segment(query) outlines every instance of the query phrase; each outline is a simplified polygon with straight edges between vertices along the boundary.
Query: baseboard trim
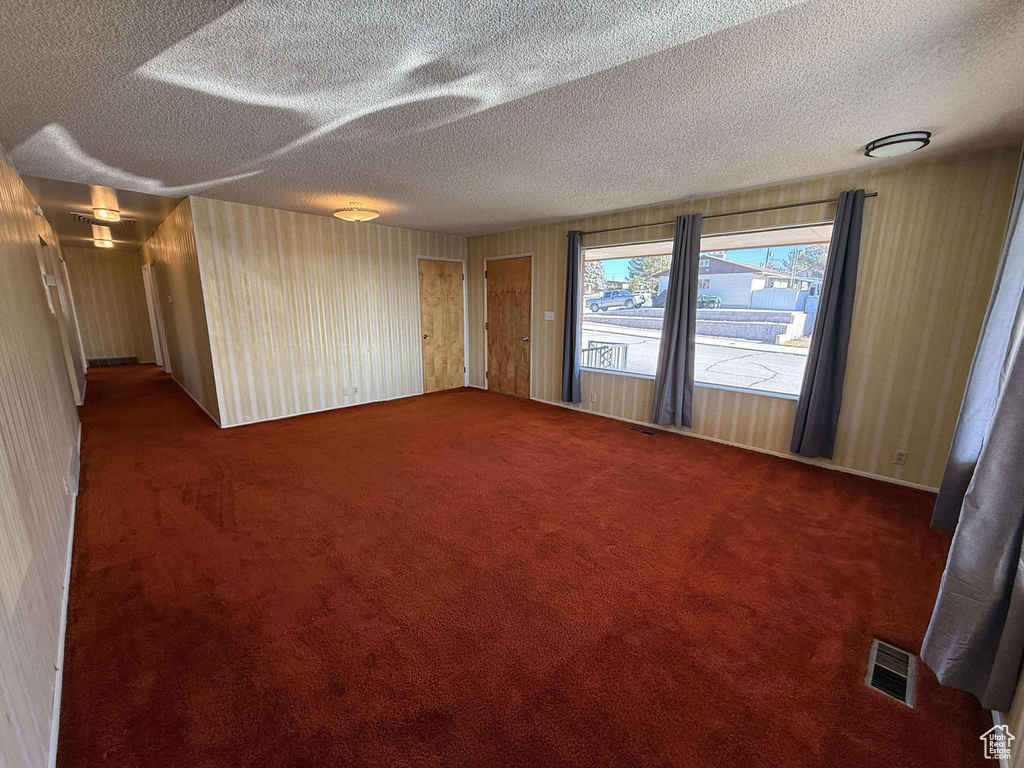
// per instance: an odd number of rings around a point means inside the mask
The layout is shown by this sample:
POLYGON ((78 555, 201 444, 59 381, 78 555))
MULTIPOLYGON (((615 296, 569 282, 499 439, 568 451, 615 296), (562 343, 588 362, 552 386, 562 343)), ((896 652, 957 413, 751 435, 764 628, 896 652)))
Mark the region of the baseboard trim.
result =
POLYGON ((727 445, 810 465, 876 480, 935 493, 939 488, 918 483, 907 481, 826 462, 810 459, 796 455, 748 445, 692 432, 684 432, 637 420, 580 408, 568 404, 535 397, 530 398, 535 401, 573 411, 656 429, 685 437, 691 437, 727 445))
MULTIPOLYGON (((1006 724, 1001 712, 993 710, 991 712, 994 726, 998 727, 1006 724)), ((1002 756, 998 761, 1000 768, 1010 768, 1010 764, 1008 759, 1002 756)))
MULTIPOLYGON (((55 679, 51 719, 50 742, 47 764, 48 768, 56 768, 63 675, 71 571, 78 492, 76 491, 71 497, 67 552, 62 589, 62 600, 57 655, 54 663, 55 669, 55 679)), ((79 421, 76 447, 77 455, 77 465, 81 468, 81 454, 82 426, 79 421)), ((73 456, 72 465, 76 464, 73 456)), ((80 480, 76 485, 80 486, 80 480)))
POLYGON ((195 403, 218 427, 222 427, 219 419, 215 418, 199 400, 179 381, 172 374, 172 378, 182 391, 186 393, 195 403))
POLYGON ((295 413, 269 417, 229 424, 222 424, 221 428, 226 429, 273 421, 310 415, 376 403, 386 402, 420 396, 425 393, 421 391, 409 393, 395 396, 333 406, 295 413))

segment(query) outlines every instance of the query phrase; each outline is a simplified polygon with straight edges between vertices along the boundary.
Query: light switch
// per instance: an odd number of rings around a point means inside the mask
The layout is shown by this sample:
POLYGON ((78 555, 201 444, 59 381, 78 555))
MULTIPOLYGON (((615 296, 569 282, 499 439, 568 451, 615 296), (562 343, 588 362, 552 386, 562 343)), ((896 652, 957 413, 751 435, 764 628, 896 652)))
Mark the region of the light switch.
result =
POLYGON ((555 318, 555 311, 545 311, 544 316, 545 321, 553 321, 555 318))

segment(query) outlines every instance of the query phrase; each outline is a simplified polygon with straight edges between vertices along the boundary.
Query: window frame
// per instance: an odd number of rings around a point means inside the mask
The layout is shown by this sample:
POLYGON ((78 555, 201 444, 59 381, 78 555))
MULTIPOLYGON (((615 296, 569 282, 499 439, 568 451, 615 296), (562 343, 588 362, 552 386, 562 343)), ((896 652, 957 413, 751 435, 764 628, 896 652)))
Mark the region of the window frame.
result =
MULTIPOLYGON (((671 238, 659 238, 650 240, 636 241, 581 248, 582 252, 580 275, 580 313, 577 319, 582 330, 582 323, 586 316, 587 305, 583 292, 584 275, 587 262, 585 252, 625 245, 651 243, 672 243, 671 238)), ((580 365, 580 371, 644 379, 654 381, 655 375, 628 371, 587 366, 582 363, 582 355, 584 348, 581 340, 579 353, 580 365)), ((603 298, 610 293, 612 298, 616 298, 628 289, 607 289, 601 293, 603 298)), ((632 294, 632 289, 627 290, 632 294)))
MULTIPOLYGON (((743 387, 695 381, 693 387, 728 391, 755 396, 776 398, 785 400, 799 401, 799 394, 751 389, 743 387)), ((830 225, 832 221, 812 222, 760 229, 746 230, 733 230, 706 234, 702 234, 701 238, 763 232, 767 233, 780 230, 801 229, 830 225)), ((581 343, 580 348, 580 371, 584 372, 643 379, 654 382, 656 375, 587 366, 582 364, 582 352, 583 348, 581 343)), ((586 262, 585 252, 626 245, 653 243, 672 243, 669 237, 649 240, 635 241, 583 248, 580 278, 582 284, 586 262)), ((577 321, 581 324, 586 316, 586 305, 581 301, 581 311, 577 321)), ((710 267, 710 258, 698 258, 698 267, 710 267)), ((707 289, 701 289, 698 282, 698 291, 707 289)), ((659 357, 660 355, 660 337, 659 339, 659 357)), ((802 245, 805 243, 798 243, 794 245, 802 245)))

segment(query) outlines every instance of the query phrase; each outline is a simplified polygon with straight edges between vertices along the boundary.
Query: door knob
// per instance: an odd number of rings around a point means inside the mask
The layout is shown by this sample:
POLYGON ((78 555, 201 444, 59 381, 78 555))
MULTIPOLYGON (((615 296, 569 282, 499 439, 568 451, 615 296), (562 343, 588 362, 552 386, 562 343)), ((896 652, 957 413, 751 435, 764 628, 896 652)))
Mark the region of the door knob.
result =
POLYGON ((425 340, 430 338, 430 336, 429 334, 425 334, 421 337, 425 340))
POLYGON ((524 336, 523 338, 522 336, 522 341, 526 342, 530 340, 530 337, 528 336, 524 336))

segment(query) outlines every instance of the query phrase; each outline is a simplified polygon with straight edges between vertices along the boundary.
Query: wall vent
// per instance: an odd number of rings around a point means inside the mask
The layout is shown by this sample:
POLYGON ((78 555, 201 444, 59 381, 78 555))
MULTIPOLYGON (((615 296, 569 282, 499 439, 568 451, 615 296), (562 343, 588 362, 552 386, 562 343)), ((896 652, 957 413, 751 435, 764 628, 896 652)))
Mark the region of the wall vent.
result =
POLYGON ((653 435, 657 433, 654 431, 645 429, 641 427, 634 425, 627 425, 627 430, 630 431, 646 435, 653 435))
POLYGON ((914 690, 916 659, 915 655, 875 638, 872 643, 865 683, 870 687, 900 701, 910 707, 914 707, 914 690))
POLYGON ((111 358, 87 359, 87 367, 98 367, 122 365, 134 365, 138 363, 138 357, 115 357, 111 358))

